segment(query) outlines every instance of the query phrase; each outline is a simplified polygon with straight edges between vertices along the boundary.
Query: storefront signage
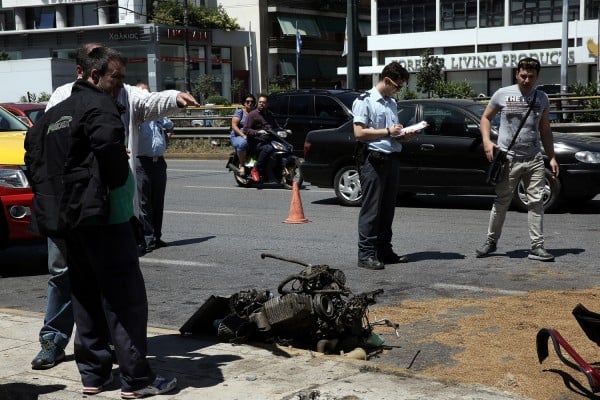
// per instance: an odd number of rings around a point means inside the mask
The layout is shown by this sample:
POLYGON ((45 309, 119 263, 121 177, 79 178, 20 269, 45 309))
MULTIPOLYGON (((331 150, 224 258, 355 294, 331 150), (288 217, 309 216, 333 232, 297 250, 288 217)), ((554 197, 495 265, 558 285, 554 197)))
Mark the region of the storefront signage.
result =
POLYGON ((136 40, 134 41, 140 40, 139 33, 137 32, 110 32, 108 33, 109 37, 108 40, 111 41, 117 41, 136 40))
MULTIPOLYGON (((188 30, 188 39, 192 41, 205 41, 209 40, 209 31, 188 30)), ((167 39, 182 40, 185 38, 185 29, 173 28, 167 28, 167 39)))
POLYGON ((38 0, 2 0, 0 3, 2 3, 2 8, 24 7, 31 6, 53 5, 58 4, 69 4, 78 3, 89 2, 89 0, 46 0, 42 1, 38 0))
MULTIPOLYGON (((437 55, 444 63, 444 70, 481 70, 505 68, 506 67, 512 68, 516 67, 519 59, 526 57, 532 57, 537 59, 541 62, 542 66, 561 66, 561 49, 549 49, 533 50, 525 51, 514 51, 496 52, 437 55)), ((421 69, 422 58, 418 56, 412 57, 392 57, 386 58, 386 64, 392 61, 398 61, 411 73, 417 72, 421 69)), ((568 64, 575 64, 575 51, 571 49, 568 53, 568 64)))

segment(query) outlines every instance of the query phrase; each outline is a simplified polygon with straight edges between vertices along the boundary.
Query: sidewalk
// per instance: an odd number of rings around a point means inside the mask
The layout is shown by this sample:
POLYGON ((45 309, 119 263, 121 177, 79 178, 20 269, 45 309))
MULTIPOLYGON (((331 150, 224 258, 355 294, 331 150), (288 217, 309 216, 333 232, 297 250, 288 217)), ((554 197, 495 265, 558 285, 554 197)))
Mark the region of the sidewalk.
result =
MULTIPOLYGON (((436 400, 468 400, 525 399, 487 387, 459 385, 411 373, 406 370, 365 361, 352 360, 338 356, 326 356, 305 350, 260 348, 249 345, 234 345, 181 336, 177 331, 149 328, 149 356, 155 372, 168 377, 175 376, 178 380, 178 390, 155 399, 264 400, 400 400, 436 400)), ((95 396, 82 396, 80 378, 74 362, 72 340, 67 350, 67 360, 54 368, 47 370, 32 370, 29 363, 39 350, 38 333, 43 321, 43 314, 0 308, 0 400, 66 400, 86 398, 100 399, 120 399, 118 384, 95 396)), ((116 365, 113 374, 118 374, 116 365)))

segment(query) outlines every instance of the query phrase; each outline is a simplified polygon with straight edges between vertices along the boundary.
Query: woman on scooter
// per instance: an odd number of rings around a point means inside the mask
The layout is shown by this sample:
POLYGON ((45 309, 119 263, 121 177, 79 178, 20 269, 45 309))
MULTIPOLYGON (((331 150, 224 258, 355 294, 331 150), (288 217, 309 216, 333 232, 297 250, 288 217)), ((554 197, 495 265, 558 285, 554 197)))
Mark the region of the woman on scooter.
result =
POLYGON ((246 172, 245 169, 246 158, 248 146, 246 134, 242 131, 248 114, 254 109, 256 104, 256 98, 251 94, 247 94, 245 98, 242 108, 236 110, 232 118, 232 129, 230 133, 230 140, 232 145, 235 149, 238 156, 239 164, 239 175, 244 176, 246 172))

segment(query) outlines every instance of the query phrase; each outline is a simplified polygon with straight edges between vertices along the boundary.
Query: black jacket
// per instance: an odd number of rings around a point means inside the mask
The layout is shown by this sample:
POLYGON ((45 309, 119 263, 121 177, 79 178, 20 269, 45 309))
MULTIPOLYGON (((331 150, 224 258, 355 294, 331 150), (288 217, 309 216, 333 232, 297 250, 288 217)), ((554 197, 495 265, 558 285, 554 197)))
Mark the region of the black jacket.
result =
POLYGON ((74 83, 70 97, 48 110, 44 115, 27 133, 25 141, 25 163, 28 167, 30 182, 34 193, 31 230, 49 236, 62 236, 67 231, 78 225, 87 217, 98 217, 101 222, 107 219, 109 212, 109 190, 123 185, 128 177, 128 159, 124 144, 124 128, 117 105, 112 97, 86 81, 81 80, 74 83))

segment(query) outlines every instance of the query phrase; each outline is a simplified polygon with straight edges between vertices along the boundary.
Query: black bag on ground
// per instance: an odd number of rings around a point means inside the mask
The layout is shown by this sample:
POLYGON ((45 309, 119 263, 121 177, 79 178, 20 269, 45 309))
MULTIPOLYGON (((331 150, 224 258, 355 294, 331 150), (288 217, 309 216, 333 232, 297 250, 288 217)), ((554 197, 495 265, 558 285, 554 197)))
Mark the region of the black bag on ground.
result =
POLYGON ((489 167, 487 171, 486 178, 486 183, 493 185, 495 185, 501 180, 503 172, 506 167, 507 163, 507 152, 498 149, 495 154, 494 158, 489 167))

